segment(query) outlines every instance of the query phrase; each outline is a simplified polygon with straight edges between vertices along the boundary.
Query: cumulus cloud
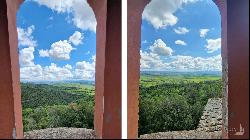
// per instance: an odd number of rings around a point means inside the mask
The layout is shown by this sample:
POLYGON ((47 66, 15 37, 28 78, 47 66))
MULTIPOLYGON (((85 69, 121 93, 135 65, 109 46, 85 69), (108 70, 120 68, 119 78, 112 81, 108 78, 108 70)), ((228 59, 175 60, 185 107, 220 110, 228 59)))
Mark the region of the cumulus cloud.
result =
POLYGON ((18 45, 20 46, 27 47, 22 49, 21 49, 19 53, 19 62, 21 67, 24 66, 34 66, 34 54, 35 48, 37 45, 37 43, 32 34, 35 29, 35 28, 34 24, 26 29, 18 27, 17 26, 18 40, 18 45))
POLYGON ((49 56, 49 51, 47 50, 39 50, 39 53, 40 57, 49 57, 50 55, 49 56))
POLYGON ((75 45, 76 46, 82 44, 83 36, 83 34, 78 31, 75 31, 73 35, 70 36, 68 40, 59 41, 55 42, 52 44, 50 49, 48 50, 42 50, 44 49, 39 50, 39 53, 40 57, 50 57, 54 59, 61 60, 68 60, 70 59, 70 55, 71 51, 77 49, 72 47, 71 43, 75 45))
POLYGON ((61 67, 59 67, 55 64, 53 63, 52 62, 50 66, 45 66, 43 70, 43 79, 48 80, 64 80, 73 78, 73 73, 72 75, 71 69, 68 68, 71 67, 71 66, 67 64, 68 65, 61 67))
POLYGON ((18 38, 18 45, 21 46, 31 47, 35 47, 37 46, 37 42, 35 41, 33 36, 32 35, 33 31, 35 30, 35 26, 33 25, 31 26, 30 26, 26 29, 25 29, 18 27, 17 26, 18 38))
POLYGON ((140 68, 143 69, 150 69, 154 68, 157 69, 155 70, 160 69, 164 67, 164 63, 163 62, 160 58, 160 56, 154 53, 150 52, 149 53, 147 52, 140 51, 141 58, 140 61, 140 68))
POLYGON ((91 60, 93 61, 89 62, 85 61, 77 62, 76 65, 76 69, 74 71, 74 78, 77 79, 81 79, 94 80, 95 76, 95 66, 96 56, 94 56, 96 55, 92 56, 91 60))
POLYGON ((75 75, 75 79, 94 79, 95 73, 95 62, 89 63, 91 62, 82 61, 81 62, 77 62, 76 64, 75 75))
POLYGON ((221 62, 222 60, 220 55, 205 58, 201 57, 197 57, 187 56, 178 55, 172 57, 172 61, 168 63, 165 63, 166 69, 170 70, 185 71, 221 71, 222 66, 221 62))
MULTIPOLYGON (((17 28, 18 36, 19 46, 23 46, 26 48, 21 49, 19 53, 20 72, 20 76, 21 80, 31 81, 52 80, 66 80, 75 79, 94 80, 95 74, 95 55, 91 57, 91 62, 84 61, 76 63, 74 67, 68 64, 62 67, 58 66, 54 63, 52 63, 48 66, 43 67, 40 65, 34 63, 34 54, 37 43, 32 34, 35 28, 34 26, 31 26, 26 29, 21 28, 17 28)), ((70 52, 75 49, 71 45, 68 40, 59 41, 52 44, 50 50, 40 50, 39 53, 41 57, 53 57, 51 58, 66 60, 70 58, 70 52)), ((79 45, 83 37, 76 31, 69 39, 72 44, 79 45)))
POLYGON ((178 19, 174 14, 177 10, 181 8, 183 4, 185 4, 195 2, 199 0, 152 0, 145 8, 142 15, 142 18, 149 22, 149 23, 153 25, 154 28, 158 29, 162 28, 166 28, 167 26, 171 26, 175 25, 178 21, 178 19))
POLYGON ((41 5, 45 6, 47 7, 58 13, 65 13, 72 14, 72 19, 70 19, 70 22, 73 22, 74 25, 79 28, 83 30, 97 31, 96 30, 96 26, 97 24, 94 13, 90 6, 89 5, 86 0, 31 0, 41 5))
POLYGON ((27 47, 29 48, 24 48, 20 51, 19 58, 19 62, 21 66, 33 66, 34 64, 34 47, 27 47))
POLYGON ((84 37, 83 34, 78 31, 75 31, 73 35, 69 37, 69 42, 74 44, 76 46, 82 44, 82 41, 84 37))
POLYGON ((175 33, 180 34, 185 34, 189 32, 189 30, 187 28, 183 27, 177 27, 179 28, 175 28, 174 31, 175 33))
POLYGON ((153 53, 164 56, 172 55, 173 51, 173 50, 164 43, 161 39, 156 39, 158 40, 155 40, 154 44, 149 47, 149 48, 151 51, 153 53))
POLYGON ((81 69, 93 71, 95 68, 95 64, 93 63, 88 62, 84 61, 80 62, 78 62, 76 63, 76 67, 77 69, 81 69))
POLYGON ((214 56, 205 58, 201 57, 184 56, 180 55, 174 56, 170 56, 169 61, 170 62, 167 62, 163 60, 158 56, 155 56, 149 53, 141 51, 140 54, 141 54, 140 65, 140 69, 143 70, 157 70, 176 71, 221 71, 222 69, 222 60, 221 55, 214 56))
POLYGON ((39 50, 39 53, 40 57, 49 57, 59 60, 68 60, 70 59, 70 55, 71 51, 75 49, 75 48, 72 47, 70 43, 66 40, 61 41, 61 40, 52 44, 50 49, 48 50, 39 50))
POLYGON ((200 29, 200 37, 205 37, 209 31, 209 29, 200 29))
POLYGON ((180 45, 186 46, 187 45, 186 42, 185 42, 181 40, 177 40, 176 39, 175 44, 180 45))
POLYGON ((207 52, 210 53, 212 53, 220 49, 221 47, 221 38, 217 38, 219 39, 209 39, 205 40, 207 41, 207 44, 204 46, 207 48, 207 52))
POLYGON ((21 80, 32 81, 36 81, 51 80, 55 81, 62 80, 74 80, 72 79, 94 80, 95 76, 95 56, 93 56, 92 59, 92 61, 90 62, 85 61, 77 62, 74 67, 68 64, 65 65, 61 67, 54 63, 52 63, 48 66, 43 67, 40 65, 35 65, 22 67, 20 68, 20 72, 21 80))
POLYGON ((20 70, 20 76, 21 80, 41 80, 43 76, 43 68, 39 65, 34 65, 32 66, 21 67, 20 70))

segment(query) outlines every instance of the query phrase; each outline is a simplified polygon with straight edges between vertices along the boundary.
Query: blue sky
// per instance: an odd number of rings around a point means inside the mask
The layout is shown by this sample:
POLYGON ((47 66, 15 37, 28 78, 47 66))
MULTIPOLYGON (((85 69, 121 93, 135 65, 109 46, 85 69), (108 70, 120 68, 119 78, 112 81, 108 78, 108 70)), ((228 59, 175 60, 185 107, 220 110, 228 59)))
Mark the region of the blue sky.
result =
POLYGON ((75 79, 94 80, 95 66, 96 42, 96 22, 93 11, 86 2, 85 0, 50 0, 52 1, 44 0, 26 0, 21 6, 17 14, 17 27, 19 43, 19 53, 21 80, 64 80, 75 79), (83 13, 85 14, 78 14, 83 13))
MULTIPOLYGON (((19 50, 20 70, 21 80, 35 81, 36 80, 65 80, 74 79, 95 80, 96 30, 96 20, 93 12, 85 0, 26 0, 21 6, 17 15, 17 27, 19 44, 19 50)), ((220 40, 220 18, 218 9, 212 0, 152 0, 146 7, 142 16, 141 56, 141 70, 187 71, 221 71, 220 40)))
POLYGON ((219 10, 212 0, 152 0, 146 7, 143 12, 141 44, 141 70, 157 70, 180 71, 221 71, 221 55, 220 57, 221 49, 221 22, 219 10))

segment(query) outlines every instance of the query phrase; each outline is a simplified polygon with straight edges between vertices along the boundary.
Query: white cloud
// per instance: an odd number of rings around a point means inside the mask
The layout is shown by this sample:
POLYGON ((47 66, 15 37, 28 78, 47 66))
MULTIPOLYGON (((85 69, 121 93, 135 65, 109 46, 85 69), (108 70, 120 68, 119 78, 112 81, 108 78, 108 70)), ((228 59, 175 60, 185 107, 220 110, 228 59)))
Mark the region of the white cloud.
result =
POLYGON ((205 58, 200 57, 184 56, 180 55, 174 56, 170 56, 170 61, 168 62, 165 61, 158 56, 154 54, 140 51, 142 52, 139 53, 141 54, 140 65, 140 69, 143 70, 156 70, 175 71, 221 71, 222 69, 222 60, 221 55, 214 56, 205 58))
POLYGON ((212 53, 220 49, 221 47, 221 38, 217 38, 219 39, 209 39, 205 40, 207 41, 207 44, 204 46, 207 48, 207 52, 210 53, 212 53))
POLYGON ((140 68, 143 69, 150 69, 154 68, 157 69, 155 70, 160 69, 164 67, 164 63, 163 62, 160 58, 160 56, 156 54, 151 52, 149 53, 141 51, 140 52, 141 57, 140 62, 140 68))
POLYGON ((82 44, 82 41, 84 37, 83 34, 78 31, 75 31, 73 35, 69 37, 69 42, 74 44, 76 46, 82 44))
POLYGON ((70 70, 72 69, 72 66, 68 64, 66 64, 65 67, 66 68, 70 70))
POLYGON ((183 27, 177 27, 179 28, 175 28, 174 31, 175 33, 180 34, 185 34, 189 32, 189 30, 187 28, 183 27))
POLYGON ((200 29, 200 37, 205 37, 209 31, 209 29, 200 29))
POLYGON ((177 55, 179 56, 174 56, 172 57, 172 61, 168 63, 166 63, 166 69, 170 70, 185 71, 221 71, 222 66, 221 62, 222 60, 220 55, 210 57, 206 58, 199 57, 185 56, 177 55))
POLYGON ((180 40, 177 40, 176 39, 175 44, 180 45, 186 46, 187 45, 184 41, 180 40))
POLYGON ((19 62, 22 68, 23 65, 24 66, 33 66, 34 64, 34 50, 35 52, 34 47, 27 47, 29 48, 24 48, 20 51, 19 58, 19 62))
POLYGON ((50 66, 45 66, 43 70, 43 80, 65 80, 73 78, 73 75, 70 69, 69 69, 71 66, 67 64, 67 65, 62 67, 58 67, 56 64, 52 63, 51 64, 50 66))
POLYGON ((20 76, 21 80, 38 80, 42 79, 43 73, 43 68, 39 65, 35 65, 33 66, 21 67, 20 70, 20 76))
MULTIPOLYGON (((31 26, 26 29, 21 28, 17 28, 18 36, 19 46, 28 46, 20 50, 19 54, 20 72, 20 76, 21 80, 31 81, 50 80, 64 80, 75 79, 94 80, 95 74, 95 55, 91 57, 91 62, 84 61, 77 63, 75 67, 70 66, 72 65, 67 64, 64 66, 60 67, 53 63, 48 66, 43 67, 40 65, 34 63, 34 56, 35 48, 37 44, 32 35, 35 28, 34 26, 31 26)), ((65 60, 70 58, 70 52, 74 49, 71 45, 68 40, 61 41, 61 40, 52 44, 50 50, 40 50, 39 53, 41 57, 52 57, 52 58, 65 60)), ((77 44, 81 42, 82 36, 75 32, 70 38, 71 42, 77 44)))
POLYGON ((39 4, 47 7, 58 13, 65 13, 72 14, 73 16, 73 18, 69 20, 72 21, 75 26, 83 30, 97 31, 96 30, 96 24, 97 24, 94 13, 90 6, 89 5, 86 0, 32 0, 35 2, 39 4))
POLYGON ((142 18, 149 22, 149 23, 153 25, 153 27, 157 29, 164 28, 168 26, 172 26, 176 24, 178 21, 178 19, 174 14, 177 10, 181 8, 183 4, 192 3, 197 1, 199 0, 152 0, 145 8, 142 15, 142 18))
POLYGON ((58 66, 54 63, 52 63, 48 66, 43 67, 39 65, 37 65, 22 67, 20 68, 20 72, 21 80, 29 81, 33 81, 54 80, 52 81, 67 80, 79 79, 88 80, 94 80, 95 76, 95 61, 92 59, 94 61, 90 62, 83 61, 81 62, 77 62, 74 68, 71 65, 67 64, 64 66, 60 67, 58 66))
POLYGON ((88 62, 84 61, 78 62, 76 64, 76 68, 74 72, 75 76, 73 77, 76 79, 81 79, 94 80, 95 76, 95 62, 96 58, 95 55, 91 57, 92 61, 93 62, 88 62))
POLYGON ((49 51, 47 50, 39 50, 39 53, 40 57, 49 57, 50 55, 49 56, 49 51))
POLYGON ((70 55, 71 51, 75 49, 75 48, 72 47, 67 40, 63 40, 62 42, 61 40, 52 44, 50 50, 39 50, 40 57, 49 57, 59 60, 68 60, 70 59, 70 55))
POLYGON ((89 70, 92 71, 95 69, 95 64, 93 63, 91 63, 84 61, 80 62, 77 62, 76 64, 76 68, 79 69, 83 69, 89 71, 89 70))
POLYGON ((154 44, 149 47, 151 48, 149 48, 151 51, 153 53, 164 56, 172 55, 173 51, 173 50, 164 43, 161 39, 156 39, 158 40, 155 40, 154 44))
POLYGON ((37 46, 37 42, 35 41, 33 35, 32 37, 33 30, 34 32, 35 26, 33 25, 31 26, 30 26, 26 29, 25 29, 18 27, 17 26, 18 38, 18 45, 20 46, 35 47, 37 46))
POLYGON ((50 57, 59 60, 69 60, 70 58, 70 54, 72 50, 75 50, 70 43, 74 44, 76 46, 80 44, 82 44, 83 36, 79 31, 75 31, 74 34, 69 37, 69 40, 65 40, 61 41, 62 40, 53 43, 51 46, 52 47, 48 50, 39 50, 39 53, 40 57, 50 57))
POLYGON ((19 53, 19 62, 21 67, 26 66, 34 66, 34 55, 35 47, 37 46, 37 42, 36 41, 32 35, 33 31, 35 30, 35 26, 33 25, 31 26, 30 26, 26 29, 25 29, 18 27, 17 26, 18 38, 18 46, 22 46, 27 47, 22 49, 21 49, 19 53))
POLYGON ((62 67, 58 67, 56 64, 52 63, 51 62, 50 66, 41 67, 40 65, 35 65, 31 67, 26 67, 20 68, 21 81, 22 80, 37 81, 44 80, 65 80, 73 78, 73 75, 70 68, 73 68, 69 65, 68 64, 62 67))

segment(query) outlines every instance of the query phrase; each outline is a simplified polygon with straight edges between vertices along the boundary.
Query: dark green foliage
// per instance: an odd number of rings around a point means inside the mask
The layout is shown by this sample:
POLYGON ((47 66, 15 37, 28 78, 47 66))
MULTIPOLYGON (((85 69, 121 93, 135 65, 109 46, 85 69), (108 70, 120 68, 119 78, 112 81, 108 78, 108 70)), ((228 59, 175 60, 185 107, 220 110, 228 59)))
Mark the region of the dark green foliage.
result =
POLYGON ((195 129, 198 124, 204 108, 209 98, 217 98, 222 96, 222 85, 221 80, 212 80, 210 81, 194 82, 190 82, 185 81, 161 84, 148 87, 140 86, 139 117, 139 135, 149 133, 169 131, 188 130, 195 129))
POLYGON ((94 118, 94 96, 90 94, 86 94, 82 92, 79 95, 69 90, 76 90, 75 87, 60 87, 51 85, 43 84, 37 84, 25 83, 27 84, 22 83, 21 86, 22 94, 23 116, 23 121, 24 131, 26 131, 49 128, 62 127, 69 127, 86 128, 93 129, 94 125, 93 126, 94 118))
MULTIPOLYGON (((74 93, 74 94, 66 90, 69 90, 69 87, 62 87, 55 86, 46 84, 35 84, 27 83, 23 83, 21 84, 22 98, 22 104, 23 108, 35 108, 40 106, 55 105, 66 105, 72 102, 74 102, 78 100, 79 99, 85 99, 87 100, 93 98, 93 96, 88 95, 90 94, 78 93, 74 93)), ((70 87, 74 89, 76 87, 70 87)))
POLYGON ((43 107, 39 107, 34 109, 29 108, 23 109, 23 119, 24 131, 28 131, 36 129, 52 128, 59 127, 71 127, 84 128, 88 128, 93 129, 93 116, 94 118, 93 111, 93 103, 84 101, 80 101, 79 104, 73 103, 72 103, 68 105, 56 105, 43 107))

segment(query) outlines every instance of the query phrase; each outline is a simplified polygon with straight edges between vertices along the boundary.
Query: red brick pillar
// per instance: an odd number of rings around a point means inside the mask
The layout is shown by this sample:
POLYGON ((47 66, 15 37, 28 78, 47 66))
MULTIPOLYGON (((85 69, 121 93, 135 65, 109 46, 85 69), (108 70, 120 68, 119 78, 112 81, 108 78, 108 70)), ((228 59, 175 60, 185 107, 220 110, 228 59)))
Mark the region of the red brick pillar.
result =
POLYGON ((142 13, 147 3, 149 3, 149 0, 128 0, 128 15, 127 13, 128 19, 128 38, 127 36, 128 42, 128 55, 127 53, 128 61, 127 59, 128 65, 127 64, 128 78, 127 84, 128 88, 128 101, 127 105, 128 109, 128 124, 127 128, 128 138, 130 139, 134 139, 138 137, 138 117, 139 109, 138 105, 139 89, 140 65, 140 53, 141 31, 141 27, 142 13))
POLYGON ((223 103, 223 138, 249 138, 249 38, 249 0, 237 0, 239 1, 232 0, 213 0, 218 6, 220 10, 222 22, 222 50, 223 80, 224 84, 223 103), (244 133, 237 135, 236 132, 240 132, 240 124, 244 129, 244 133))
POLYGON ((121 0, 99 0, 95 1, 91 0, 88 0, 88 2, 93 9, 97 20, 96 45, 96 82, 95 105, 95 117, 94 121, 95 129, 98 138, 121 138, 121 0))
POLYGON ((19 70, 18 49, 17 31, 16 24, 16 13, 18 8, 21 1, 19 0, 1 0, 0 3, 0 57, 1 55, 0 64, 0 138, 23 138, 22 117, 20 86, 19 84, 20 82, 19 70))
POLYGON ((227 38, 228 72, 228 138, 249 138, 249 0, 227 0, 227 38), (240 123, 244 130, 244 135, 235 135, 236 132, 232 130, 235 128, 236 131, 240 131, 240 123))

